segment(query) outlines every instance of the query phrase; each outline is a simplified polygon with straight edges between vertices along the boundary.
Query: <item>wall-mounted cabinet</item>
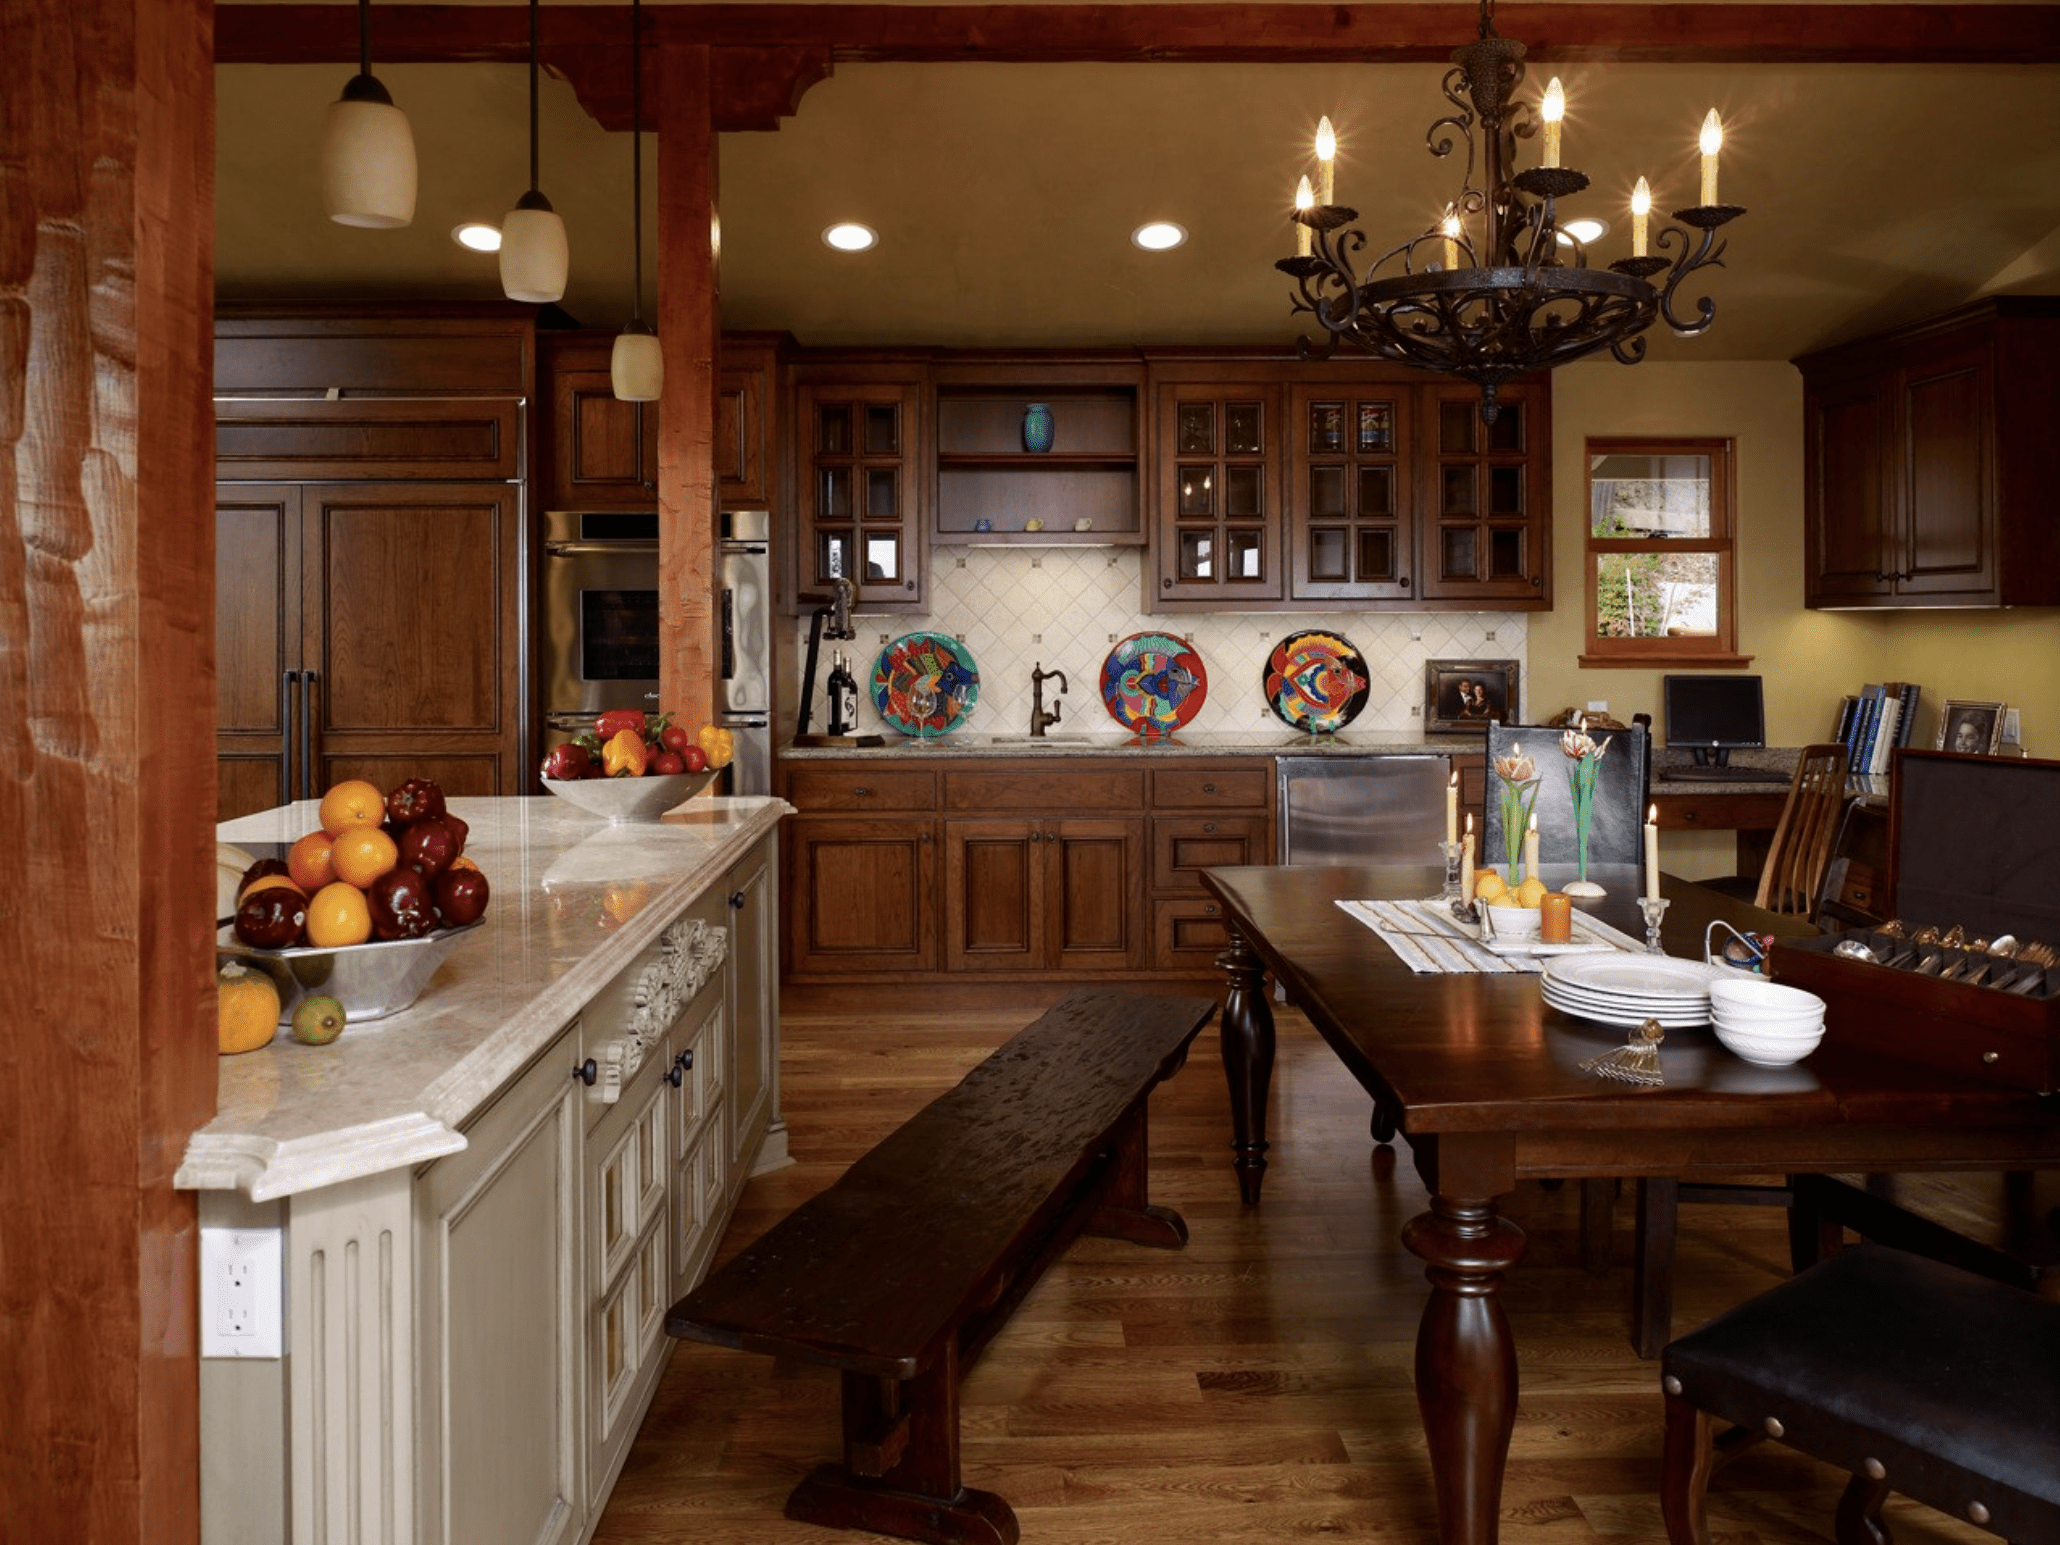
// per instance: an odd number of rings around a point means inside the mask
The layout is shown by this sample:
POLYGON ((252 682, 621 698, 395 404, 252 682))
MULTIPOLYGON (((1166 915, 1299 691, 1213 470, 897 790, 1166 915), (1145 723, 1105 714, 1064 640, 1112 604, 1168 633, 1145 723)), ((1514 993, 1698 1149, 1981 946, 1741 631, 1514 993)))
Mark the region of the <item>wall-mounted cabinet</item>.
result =
POLYGON ((797 483, 794 594, 807 607, 831 601, 838 578, 853 582, 858 608, 868 612, 919 611, 926 596, 928 448, 923 411, 925 374, 921 365, 886 363, 803 374, 795 390, 797 483))
POLYGON ((1415 594, 1415 490, 1409 473, 1414 434, 1415 388, 1402 383, 1293 384, 1290 389, 1289 429, 1290 593, 1295 600, 1323 601, 1407 600, 1415 594))
POLYGON ((1543 387, 1512 383, 1499 392, 1497 416, 1492 423, 1482 420, 1480 391, 1471 385, 1442 385, 1423 388, 1419 463, 1423 518, 1420 548, 1424 599, 1430 602, 1479 602, 1550 609, 1549 398, 1543 387))
POLYGON ((1286 519, 1283 495, 1282 387, 1255 373, 1244 378, 1160 383, 1155 394, 1157 466, 1154 529, 1155 584, 1148 584, 1148 606, 1192 610, 1244 609, 1277 603, 1284 598, 1282 555, 1286 519))
POLYGON ((1805 390, 1805 603, 1811 608, 2060 605, 2060 526, 2052 520, 2049 440, 2060 403, 2060 300, 2001 297, 1922 324, 1799 359, 1805 390))
POLYGON ((933 373, 936 487, 932 539, 940 544, 1022 545, 1140 545, 1147 539, 1141 517, 1139 428, 1142 367, 1110 364, 1068 367, 995 364, 940 365, 933 373))

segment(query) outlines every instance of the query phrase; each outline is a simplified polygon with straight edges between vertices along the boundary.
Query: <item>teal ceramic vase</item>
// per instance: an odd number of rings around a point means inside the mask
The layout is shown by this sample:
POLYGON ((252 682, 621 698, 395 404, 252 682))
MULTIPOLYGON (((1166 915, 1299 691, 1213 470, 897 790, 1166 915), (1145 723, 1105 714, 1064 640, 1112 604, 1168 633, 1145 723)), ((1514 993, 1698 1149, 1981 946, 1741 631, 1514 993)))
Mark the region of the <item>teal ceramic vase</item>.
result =
POLYGON ((1055 427, 1049 404, 1034 401, 1026 406, 1022 424, 1022 438, 1025 451, 1037 453, 1048 452, 1052 447, 1055 427))

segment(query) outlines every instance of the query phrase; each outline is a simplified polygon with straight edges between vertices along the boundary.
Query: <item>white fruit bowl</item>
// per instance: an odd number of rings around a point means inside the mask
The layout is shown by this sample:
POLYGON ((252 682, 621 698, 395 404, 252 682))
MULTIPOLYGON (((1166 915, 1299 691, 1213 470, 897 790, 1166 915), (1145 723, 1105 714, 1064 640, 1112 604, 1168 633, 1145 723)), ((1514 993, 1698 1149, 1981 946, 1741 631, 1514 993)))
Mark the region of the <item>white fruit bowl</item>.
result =
POLYGON ((668 811, 703 791, 719 775, 716 769, 695 773, 573 780, 540 779, 546 791, 587 812, 615 824, 655 822, 668 811))
POLYGON ((423 937, 336 947, 307 946, 273 950, 248 946, 235 939, 232 928, 223 927, 218 934, 217 961, 233 959, 270 977, 279 991, 281 1006, 280 1025, 290 1024, 294 1009, 304 997, 319 994, 333 996, 343 1005, 347 1025, 383 1019, 412 1005, 462 938, 483 924, 483 919, 458 927, 441 929, 423 937))
POLYGON ((1499 939, 1516 940, 1535 938, 1540 932, 1542 913, 1539 909, 1490 905, 1485 906, 1492 936, 1499 939))

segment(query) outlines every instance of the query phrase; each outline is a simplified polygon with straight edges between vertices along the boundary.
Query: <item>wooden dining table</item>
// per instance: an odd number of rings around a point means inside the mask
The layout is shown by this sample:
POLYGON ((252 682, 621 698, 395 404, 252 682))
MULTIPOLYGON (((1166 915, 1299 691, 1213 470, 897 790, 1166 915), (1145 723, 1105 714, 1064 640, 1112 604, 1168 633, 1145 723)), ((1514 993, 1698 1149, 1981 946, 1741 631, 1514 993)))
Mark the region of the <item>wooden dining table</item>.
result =
MULTIPOLYGON (((1829 1039, 1799 1064, 1772 1068, 1747 1064, 1720 1046, 1709 1029, 1668 1030, 1660 1047, 1661 1087, 1628 1086, 1581 1070, 1581 1061, 1626 1043, 1626 1029, 1566 1014, 1544 1003, 1537 974, 1415 973, 1340 901, 1435 897, 1442 875, 1420 868, 1244 867, 1206 870, 1203 882, 1224 908, 1232 940, 1218 962, 1229 980, 1220 1038, 1232 1105, 1234 1163, 1244 1202, 1258 1205, 1267 1162, 1266 1105, 1276 1032, 1266 984, 1269 973, 1371 1096, 1380 1117, 1407 1143, 1430 1196, 1429 1208, 1402 1229, 1401 1244, 1424 1261, 1431 1290, 1419 1324, 1414 1371, 1444 1545, 1488 1545, 1497 1538, 1499 1499, 1518 1398, 1516 1347, 1498 1292, 1525 1248, 1523 1231, 1498 1212, 1497 1200, 1527 1177, 1709 1177, 1744 1174, 2018 1167, 2060 1163, 2060 1099, 1952 1076, 1829 1039)), ((1748 930, 1795 936, 1809 925, 1748 908, 1699 885, 1664 877, 1666 953, 1701 960, 1707 926, 1720 917, 1748 930)), ((1643 939, 1635 869, 1600 873, 1609 895, 1587 907, 1624 933, 1643 939)))

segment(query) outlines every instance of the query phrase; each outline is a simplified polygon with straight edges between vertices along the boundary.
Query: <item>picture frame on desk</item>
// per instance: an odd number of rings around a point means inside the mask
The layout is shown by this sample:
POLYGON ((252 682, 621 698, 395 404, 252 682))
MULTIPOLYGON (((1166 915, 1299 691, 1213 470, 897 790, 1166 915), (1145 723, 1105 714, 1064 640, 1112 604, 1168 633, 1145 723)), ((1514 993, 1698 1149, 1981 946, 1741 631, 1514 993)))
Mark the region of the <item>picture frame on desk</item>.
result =
POLYGON ((1942 704, 1938 729, 1933 749, 1980 755, 1993 754, 1998 743, 2005 705, 2001 703, 1946 699, 1942 704))
POLYGON ((1512 660, 1482 660, 1468 661, 1428 660, 1425 665, 1424 729, 1428 732, 1481 730, 1491 721, 1510 725, 1519 721, 1519 662, 1512 660))

